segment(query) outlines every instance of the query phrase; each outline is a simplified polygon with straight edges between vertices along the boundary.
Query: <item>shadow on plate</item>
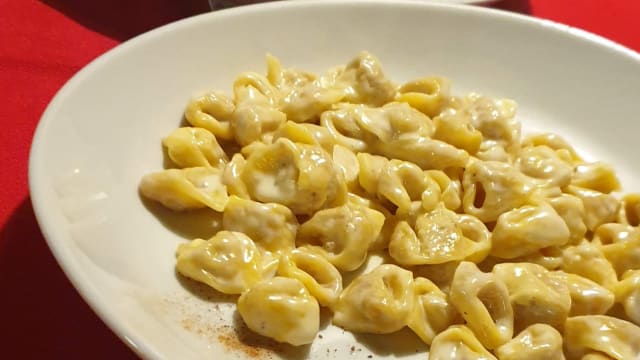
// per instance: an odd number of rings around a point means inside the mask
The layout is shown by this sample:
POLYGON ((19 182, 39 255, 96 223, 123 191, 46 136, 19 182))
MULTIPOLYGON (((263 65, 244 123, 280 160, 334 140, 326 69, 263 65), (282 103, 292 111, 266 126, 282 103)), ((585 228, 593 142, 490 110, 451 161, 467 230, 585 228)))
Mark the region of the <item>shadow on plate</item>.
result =
POLYGON ((213 303, 224 303, 235 304, 239 295, 224 294, 218 291, 205 284, 193 280, 182 275, 176 271, 175 274, 176 278, 182 287, 201 300, 213 303))
POLYGON ((222 229, 222 213, 206 208, 180 212, 171 210, 152 200, 147 199, 139 193, 140 200, 148 211, 166 228, 186 240, 192 240, 196 238, 209 239, 222 229))
POLYGON ((40 0, 44 3, 62 13, 86 27, 116 40, 123 41, 162 25, 184 18, 209 11, 209 5, 207 0, 118 0, 40 0))
POLYGON ((24 359, 41 359, 53 357, 67 359, 137 359, 134 353, 125 346, 100 320, 78 294, 59 267, 49 249, 38 227, 30 200, 27 196, 18 206, 0 230, 0 284, 2 291, 0 298, 0 314, 3 329, 2 334, 3 354, 24 359))
POLYGON ((412 355, 418 353, 426 353, 428 346, 411 330, 407 327, 396 332, 388 334, 370 334, 356 333, 355 337, 360 345, 364 346, 367 350, 378 356, 386 356, 393 355, 397 357, 412 355))

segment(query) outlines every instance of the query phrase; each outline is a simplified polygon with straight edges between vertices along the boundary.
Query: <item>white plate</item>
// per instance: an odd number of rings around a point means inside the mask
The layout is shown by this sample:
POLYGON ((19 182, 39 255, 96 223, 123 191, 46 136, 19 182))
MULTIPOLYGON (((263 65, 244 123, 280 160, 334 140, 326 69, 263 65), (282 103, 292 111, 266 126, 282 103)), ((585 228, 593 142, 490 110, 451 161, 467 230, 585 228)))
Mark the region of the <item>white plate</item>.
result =
MULTIPOLYGON (((263 71, 266 51, 279 56, 286 65, 318 71, 345 62, 364 48, 379 56, 389 76, 399 81, 426 74, 442 74, 452 78, 456 94, 473 90, 490 95, 510 97, 520 103, 519 116, 526 126, 558 132, 587 153, 616 165, 627 189, 640 189, 640 163, 634 150, 640 128, 637 118, 638 90, 640 86, 640 55, 596 36, 558 24, 476 7, 428 4, 422 1, 353 1, 323 0, 272 3, 209 13, 162 27, 123 44, 91 63, 64 86, 46 110, 35 134, 30 161, 30 188, 37 218, 53 253, 82 296, 114 331, 142 356, 154 359, 188 359, 213 358, 217 355, 240 358, 272 355, 268 345, 249 347, 238 341, 231 326, 233 306, 222 301, 218 306, 186 290, 174 273, 174 250, 185 238, 171 230, 180 226, 166 219, 164 224, 143 205, 136 190, 141 175, 162 168, 161 138, 179 125, 185 103, 192 94, 208 89, 229 89, 236 74, 247 69, 263 71)), ((296 350, 281 346, 274 349, 288 357, 334 358, 401 357, 424 359, 424 349, 413 336, 355 337, 329 325, 312 346, 296 350)))

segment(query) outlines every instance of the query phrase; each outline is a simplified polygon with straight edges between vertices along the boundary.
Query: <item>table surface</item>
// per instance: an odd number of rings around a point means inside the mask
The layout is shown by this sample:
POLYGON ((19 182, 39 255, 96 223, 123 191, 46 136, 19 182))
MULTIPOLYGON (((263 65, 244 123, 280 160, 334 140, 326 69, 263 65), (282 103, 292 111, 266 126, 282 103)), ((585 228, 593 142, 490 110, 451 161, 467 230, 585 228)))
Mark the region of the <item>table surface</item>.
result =
MULTIPOLYGON (((34 130, 44 109, 59 88, 77 71, 99 55, 136 35, 169 22, 208 10, 206 0, 19 0, 0 0, 0 94, 4 103, 0 108, 0 119, 5 125, 0 134, 2 172, 0 176, 0 307, 0 343, 4 358, 34 359, 49 358, 134 359, 135 355, 108 329, 83 301, 63 274, 49 250, 38 228, 30 201, 27 183, 28 153, 34 130)), ((640 51, 640 27, 635 23, 640 16, 640 0, 504 0, 492 6, 560 22, 590 31, 640 51)))

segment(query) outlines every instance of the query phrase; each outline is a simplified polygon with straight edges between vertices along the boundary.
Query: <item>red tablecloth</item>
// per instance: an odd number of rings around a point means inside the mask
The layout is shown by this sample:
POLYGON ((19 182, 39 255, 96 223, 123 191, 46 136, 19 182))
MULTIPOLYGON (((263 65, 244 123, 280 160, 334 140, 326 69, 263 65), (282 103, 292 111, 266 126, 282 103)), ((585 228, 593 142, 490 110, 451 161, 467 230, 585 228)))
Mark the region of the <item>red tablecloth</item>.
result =
MULTIPOLYGON (((30 202, 27 184, 27 161, 32 135, 41 114, 58 89, 79 69, 96 57, 125 40, 154 27, 207 10, 207 0, 0 0, 0 118, 2 125, 0 132, 0 336, 0 358, 9 359, 61 358, 68 359, 126 359, 135 357, 85 304, 66 279, 50 253, 37 226, 30 202)), ((640 16, 640 0, 506 0, 493 6, 561 22, 597 33, 640 52, 640 27, 636 24, 640 16)))

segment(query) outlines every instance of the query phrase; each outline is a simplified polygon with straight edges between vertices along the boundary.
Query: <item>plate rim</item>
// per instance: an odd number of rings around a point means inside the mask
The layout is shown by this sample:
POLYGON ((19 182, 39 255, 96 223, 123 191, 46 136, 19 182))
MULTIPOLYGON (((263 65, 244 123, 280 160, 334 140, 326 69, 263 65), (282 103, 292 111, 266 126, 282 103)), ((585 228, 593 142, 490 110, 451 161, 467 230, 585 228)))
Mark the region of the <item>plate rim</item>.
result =
POLYGON ((39 228, 51 252, 65 275, 83 300, 109 329, 141 358, 160 359, 166 358, 151 344, 146 342, 139 334, 132 331, 120 321, 107 302, 100 296, 99 289, 92 282, 88 281, 76 259, 65 244, 66 237, 58 231, 56 225, 48 214, 49 206, 45 200, 44 190, 47 186, 43 176, 45 172, 43 163, 48 153, 43 145, 48 128, 54 124, 59 109, 71 92, 102 66, 148 40, 162 37, 165 33, 188 27, 201 22, 215 21, 219 18, 241 16, 246 13, 278 11, 283 8, 307 8, 333 6, 374 6, 440 8, 460 14, 469 14, 473 16, 493 18, 503 21, 512 21, 553 33, 569 36, 576 40, 586 42, 610 50, 617 56, 624 56, 640 65, 640 53, 604 37, 587 31, 557 22, 502 10, 477 6, 462 5, 463 3, 487 1, 460 0, 455 3, 418 0, 286 0, 276 2, 255 4, 208 12, 169 23, 141 34, 118 45, 98 56, 75 73, 55 94, 42 114, 35 129, 29 152, 28 165, 28 183, 30 199, 39 228))

